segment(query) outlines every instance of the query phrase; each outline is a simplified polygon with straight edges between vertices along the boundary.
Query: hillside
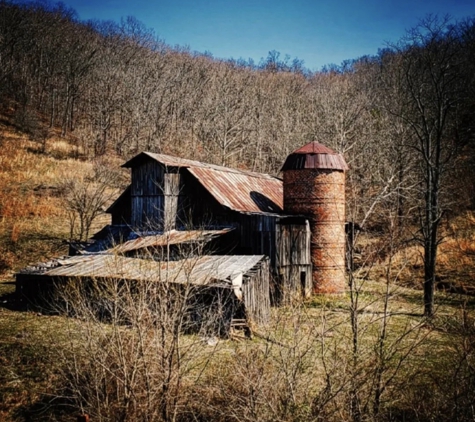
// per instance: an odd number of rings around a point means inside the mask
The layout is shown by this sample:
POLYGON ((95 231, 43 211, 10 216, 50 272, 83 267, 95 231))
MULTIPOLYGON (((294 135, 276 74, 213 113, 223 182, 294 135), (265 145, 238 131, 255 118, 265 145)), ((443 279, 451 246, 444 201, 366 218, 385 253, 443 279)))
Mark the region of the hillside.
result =
MULTIPOLYGON (((0 136, 2 151, 0 158, 0 175, 2 188, 0 194, 1 235, 0 250, 0 274, 3 279, 11 280, 14 272, 29 264, 67 253, 70 238, 71 222, 67 210, 65 184, 65 179, 81 179, 84 175, 92 172, 95 160, 86 158, 83 152, 75 146, 76 141, 73 137, 63 138, 53 130, 46 144, 33 140, 32 136, 14 127, 11 109, 5 111, 0 123, 0 136)), ((475 263, 475 217, 473 212, 467 211, 446 220, 442 226, 444 240, 439 248, 438 288, 471 293, 475 288, 472 276, 475 263)), ((355 246, 358 253, 358 261, 366 271, 364 263, 370 263, 375 277, 383 276, 387 260, 387 247, 385 237, 377 233, 363 232, 355 246)), ((400 284, 420 289, 423 277, 422 249, 415 245, 409 245, 395 252, 394 258, 402 268, 398 280, 400 284)), ((90 235, 108 223, 108 215, 102 214, 95 219, 90 235)), ((106 164, 110 171, 118 170, 123 161, 120 157, 109 157, 106 164)), ((127 182, 127 172, 123 171, 120 186, 127 182)), ((37 124, 47 125, 39 119, 37 124)), ((115 198, 112 194, 109 203, 115 198)))
POLYGON ((315 73, 280 62, 275 54, 257 67, 251 63, 218 60, 166 45, 132 17, 118 25, 108 22, 82 22, 59 4, 0 1, 0 419, 7 421, 69 421, 85 410, 94 420, 217 421, 474 421, 475 366, 475 21, 451 22, 434 16, 423 20, 395 44, 373 57, 364 57, 342 66, 315 73), (64 291, 54 316, 20 311, 14 297, 14 273, 26 265, 67 254, 69 241, 81 242, 109 222, 103 211, 127 184, 129 176, 119 165, 143 150, 276 175, 288 153, 314 139, 343 155, 350 168, 346 174, 346 220, 356 231, 348 234, 348 290, 340 296, 318 296, 272 310, 271 322, 244 342, 239 331, 228 340, 180 332, 183 313, 176 298, 164 301, 167 312, 157 317, 160 296, 153 296, 146 282, 139 286, 113 285, 103 293, 113 308, 106 321, 98 317, 94 302, 78 285, 64 291), (98 191, 100 198, 93 214, 84 204, 98 191))
MULTIPOLYGON (((67 254, 69 240, 76 239, 75 234, 71 237, 71 223, 76 229, 77 223, 72 223, 67 210, 65 181, 72 179, 79 180, 93 171, 94 161, 86 160, 70 139, 61 137, 53 130, 46 144, 32 140, 30 135, 17 129, 12 122, 12 109, 6 109, 2 114, 0 120, 0 142, 1 146, 0 167, 0 278, 11 281, 13 273, 28 264, 42 261, 55 256, 67 254)), ((90 235, 108 223, 108 216, 102 215, 95 220, 90 235)), ((110 158, 108 164, 117 169, 122 160, 110 158)))

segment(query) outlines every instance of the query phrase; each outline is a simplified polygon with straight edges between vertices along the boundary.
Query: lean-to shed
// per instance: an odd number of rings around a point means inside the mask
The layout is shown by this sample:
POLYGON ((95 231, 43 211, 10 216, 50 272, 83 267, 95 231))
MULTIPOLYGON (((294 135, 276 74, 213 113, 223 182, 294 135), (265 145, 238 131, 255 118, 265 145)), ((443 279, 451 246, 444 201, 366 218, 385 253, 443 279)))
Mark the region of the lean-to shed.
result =
POLYGON ((176 295, 187 289, 186 296, 189 301, 188 316, 195 326, 191 327, 197 332, 203 325, 210 326, 209 321, 203 321, 203 314, 219 329, 220 334, 227 334, 234 320, 245 321, 249 327, 267 323, 270 310, 269 283, 269 260, 266 256, 246 255, 236 255, 230 256, 216 255, 198 256, 170 262, 136 258, 131 258, 113 254, 92 254, 65 257, 28 267, 17 274, 17 291, 25 305, 33 304, 45 306, 56 295, 61 292, 61 286, 73 280, 86 284, 93 281, 104 284, 111 280, 127 283, 145 283, 172 284, 177 286, 176 295), (209 308, 215 311, 212 316, 209 312, 209 308))

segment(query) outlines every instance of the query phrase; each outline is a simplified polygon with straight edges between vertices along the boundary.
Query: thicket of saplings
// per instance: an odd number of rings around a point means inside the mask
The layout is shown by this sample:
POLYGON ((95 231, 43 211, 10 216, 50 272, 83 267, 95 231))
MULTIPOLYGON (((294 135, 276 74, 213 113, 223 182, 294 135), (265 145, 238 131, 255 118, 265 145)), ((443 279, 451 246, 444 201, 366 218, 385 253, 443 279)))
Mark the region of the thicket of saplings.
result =
POLYGON ((162 282, 134 282, 114 279, 71 282, 66 284, 55 302, 62 305, 58 312, 69 316, 62 327, 64 340, 53 342, 57 376, 45 399, 50 404, 49 415, 86 412, 94 420, 113 421, 158 420, 173 421, 205 420, 210 421, 341 421, 431 420, 462 421, 473 420, 475 392, 475 321, 470 303, 459 297, 440 297, 436 314, 430 320, 422 317, 419 293, 396 286, 398 275, 407 263, 393 259, 397 244, 392 240, 384 278, 378 282, 364 280, 372 277, 371 265, 355 271, 349 295, 332 298, 319 297, 303 304, 300 299, 274 310, 268 326, 253 326, 253 339, 243 340, 239 331, 229 339, 219 337, 220 327, 228 310, 226 301, 214 296, 213 306, 203 306, 196 296, 206 294, 206 289, 195 289, 190 272, 202 252, 188 249, 180 271, 186 276, 177 283, 176 272, 163 269, 160 275, 162 282))
MULTIPOLYGON (((472 19, 456 22, 437 17, 428 17, 396 43, 374 57, 366 57, 311 73, 297 60, 281 59, 275 51, 260 63, 216 60, 209 56, 167 46, 133 18, 120 23, 78 21, 73 11, 61 5, 0 2, 0 95, 2 107, 20 130, 25 131, 40 145, 34 155, 45 158, 51 153, 53 138, 59 134, 75 145, 65 158, 84 160, 113 155, 125 158, 143 150, 168 153, 188 158, 276 174, 288 153, 315 138, 344 155, 351 169, 347 174, 347 218, 358 229, 349 242, 348 295, 275 309, 270 327, 261 327, 253 342, 210 342, 197 335, 180 334, 186 322, 183 295, 192 294, 192 289, 177 292, 167 285, 113 283, 101 285, 93 300, 86 300, 80 289, 64 292, 69 314, 70 341, 62 341, 54 348, 56 377, 48 392, 55 392, 54 408, 82 409, 98 420, 474 420, 474 327, 472 301, 441 304, 434 299, 438 255, 446 226, 465 210, 473 209, 475 156, 473 133, 475 88, 475 26, 472 19), (397 290, 398 281, 415 270, 409 251, 420 253, 424 296, 397 290), (109 296, 109 320, 105 324, 91 307, 109 296), (403 297, 407 306, 415 296, 416 308, 398 309, 403 297)), ((70 237, 88 237, 93 218, 111 192, 86 178, 83 185, 60 185, 71 224, 70 237), (83 200, 98 200, 82 214, 83 200)), ((14 193, 7 185, 1 186, 2 224, 12 223, 10 241, 14 241, 12 198, 31 182, 31 173, 22 175, 14 193)), ((1 161, 2 169, 18 170, 6 161, 1 161)), ((24 159, 18 159, 14 165, 26 166, 24 159)), ((15 269, 14 258, 4 265, 15 269)))

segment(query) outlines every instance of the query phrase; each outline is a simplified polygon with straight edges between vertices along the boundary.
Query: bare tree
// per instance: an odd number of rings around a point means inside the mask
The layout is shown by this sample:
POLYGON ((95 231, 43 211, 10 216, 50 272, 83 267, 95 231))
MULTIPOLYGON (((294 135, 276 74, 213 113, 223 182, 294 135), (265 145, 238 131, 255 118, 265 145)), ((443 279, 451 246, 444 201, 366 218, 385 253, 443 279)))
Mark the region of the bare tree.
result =
POLYGON ((444 209, 442 200, 447 181, 445 177, 453 164, 456 154, 457 122, 456 117, 465 91, 461 77, 462 55, 462 46, 457 27, 449 24, 448 18, 441 19, 430 16, 407 34, 399 46, 395 47, 396 53, 392 62, 393 69, 398 75, 396 82, 403 100, 402 107, 396 110, 391 110, 394 115, 402 120, 410 129, 412 142, 411 146, 417 154, 420 168, 422 206, 420 212, 420 232, 418 237, 424 249, 424 314, 432 317, 434 310, 434 292, 436 276, 437 249, 440 242, 439 227, 444 209))
POLYGON ((120 173, 107 167, 106 165, 97 163, 92 173, 84 175, 81 179, 73 178, 67 178, 62 184, 62 188, 64 192, 64 202, 68 215, 70 226, 70 238, 75 240, 84 241, 89 238, 92 224, 97 217, 105 212, 105 208, 117 195, 117 186, 120 180, 120 173))

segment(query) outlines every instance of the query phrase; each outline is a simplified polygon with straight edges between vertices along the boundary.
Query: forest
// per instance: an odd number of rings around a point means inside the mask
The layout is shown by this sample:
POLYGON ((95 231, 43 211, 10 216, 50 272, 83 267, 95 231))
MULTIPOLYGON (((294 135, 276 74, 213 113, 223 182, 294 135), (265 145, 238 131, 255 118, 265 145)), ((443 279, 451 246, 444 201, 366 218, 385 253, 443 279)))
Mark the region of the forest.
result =
MULTIPOLYGON (((272 51, 259 63, 242 60, 219 60, 183 47, 167 45, 133 16, 120 21, 79 21, 76 12, 60 3, 0 1, 0 291, 6 305, 0 311, 0 360, 6 369, 0 369, 0 417, 11 420, 67 420, 79 410, 92 414, 93 421, 166 420, 254 421, 373 420, 473 420, 475 393, 475 314, 475 16, 456 22, 448 16, 425 16, 397 42, 371 56, 358 57, 311 73, 302 62, 272 51), (68 240, 84 240, 83 219, 102 221, 101 211, 126 184, 126 176, 114 169, 143 150, 279 176, 284 157, 314 139, 343 155, 347 163, 346 220, 359 230, 348 237, 348 295, 336 298, 317 298, 277 313, 267 332, 251 342, 221 343, 211 349, 196 338, 176 336, 176 321, 169 322, 170 339, 159 346, 151 339, 146 352, 142 332, 165 336, 136 315, 138 306, 123 298, 124 312, 137 316, 138 337, 123 332, 121 324, 107 328, 98 321, 52 319, 43 324, 30 315, 9 309, 13 273, 27 264, 64 251, 68 240), (83 218, 78 209, 78 192, 97 205, 83 218), (94 362, 80 348, 84 344, 101 358, 94 362), (150 358, 152 352, 162 358, 161 365, 150 358), (54 368, 47 357, 56 355, 54 368), (50 342, 52 332, 63 333, 50 342)), ((88 313, 82 302, 78 315, 88 313)))

